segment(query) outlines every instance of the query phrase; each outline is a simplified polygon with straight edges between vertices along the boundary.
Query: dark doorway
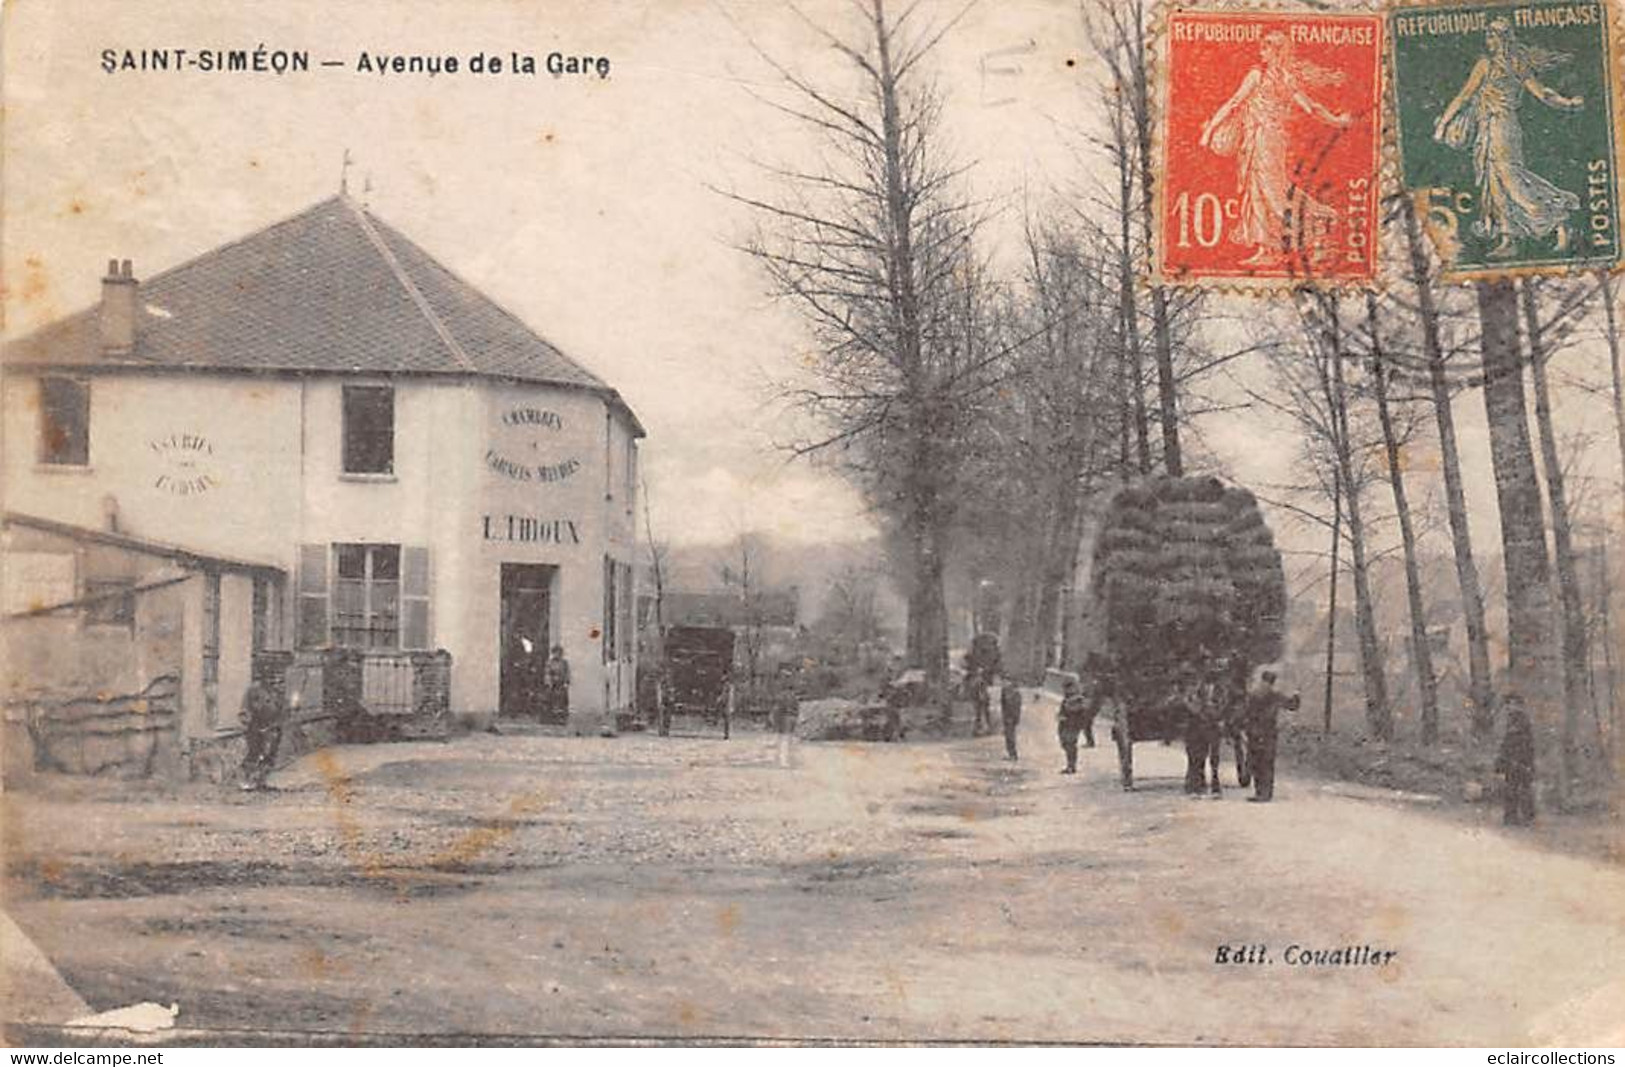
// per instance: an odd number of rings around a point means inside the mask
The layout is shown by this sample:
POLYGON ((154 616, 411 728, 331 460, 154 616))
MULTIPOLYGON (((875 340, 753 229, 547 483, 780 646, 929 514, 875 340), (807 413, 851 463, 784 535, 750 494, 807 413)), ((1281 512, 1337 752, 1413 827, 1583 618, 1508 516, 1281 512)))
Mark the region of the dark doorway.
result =
POLYGON ((500 714, 505 717, 556 719, 546 712, 544 677, 551 642, 550 631, 551 599, 556 567, 547 565, 501 564, 500 656, 500 714))

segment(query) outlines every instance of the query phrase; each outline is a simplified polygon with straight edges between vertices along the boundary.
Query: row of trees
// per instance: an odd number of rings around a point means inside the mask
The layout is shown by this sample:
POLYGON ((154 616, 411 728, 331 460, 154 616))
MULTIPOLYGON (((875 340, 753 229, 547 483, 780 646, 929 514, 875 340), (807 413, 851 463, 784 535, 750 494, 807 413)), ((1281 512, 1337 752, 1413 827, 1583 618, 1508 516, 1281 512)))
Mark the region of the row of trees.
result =
POLYGON ((1140 306, 1136 266, 1150 231, 1150 117, 1141 5, 1103 5, 1091 30, 1114 75, 1105 97, 1113 128, 1105 140, 1119 165, 1113 227, 1040 209, 1025 220, 1023 265, 1015 278, 995 274, 981 239, 990 208, 969 198, 966 174, 942 145, 943 100, 931 79, 927 59, 958 17, 930 21, 918 0, 893 14, 882 0, 865 0, 863 30, 848 37, 814 26, 853 71, 857 95, 813 83, 767 55, 788 92, 763 99, 807 128, 819 147, 814 169, 768 165, 777 192, 763 197, 730 194, 759 212, 761 225, 746 250, 763 264, 777 293, 800 310, 816 342, 811 376, 787 391, 818 429, 793 448, 838 467, 864 491, 883 529, 908 602, 907 656, 941 690, 948 666, 947 580, 956 572, 1007 590, 1016 665, 1032 671, 1054 657, 1062 594, 1074 571, 1086 500, 1105 478, 1183 468, 1181 377, 1189 374, 1194 298, 1153 289, 1148 309, 1140 306))
POLYGON ((1473 734, 1490 735, 1499 697, 1513 687, 1560 729, 1565 782, 1602 750, 1605 730, 1582 728, 1598 619, 1582 587, 1567 445, 1554 417, 1552 361, 1595 333, 1611 355, 1612 400, 1625 464, 1615 292, 1609 279, 1490 281, 1467 288, 1441 285, 1426 206, 1397 195, 1384 208, 1388 260, 1407 265, 1405 281, 1377 296, 1303 289, 1291 300, 1247 305, 1245 328, 1216 329, 1228 304, 1193 291, 1141 285, 1138 275, 1153 228, 1152 123, 1143 1, 1084 0, 1080 32, 1100 62, 1099 106, 1080 119, 1080 181, 1062 207, 1022 205, 1020 265, 996 270, 984 234, 997 205, 975 201, 942 136, 944 101, 931 79, 928 57, 958 16, 931 18, 922 0, 893 12, 884 0, 862 0, 863 26, 844 35, 814 26, 853 73, 849 86, 817 85, 768 55, 785 85, 763 100, 810 131, 816 165, 769 168, 774 190, 759 196, 730 193, 758 213, 760 226, 746 248, 809 325, 815 346, 808 374, 787 390, 816 428, 793 447, 839 468, 864 492, 880 522, 908 604, 907 658, 940 688, 948 665, 947 580, 996 590, 1010 665, 1029 675, 1055 660, 1069 613, 1063 607, 1094 498, 1116 480, 1213 464, 1196 431, 1207 414, 1241 404, 1290 422, 1302 442, 1301 475, 1276 493, 1279 509, 1329 533, 1328 549, 1312 554, 1302 590, 1326 583, 1328 710, 1341 577, 1351 578, 1366 731, 1382 739, 1395 733, 1392 679, 1373 567, 1390 553, 1401 556, 1421 741, 1441 737, 1440 689, 1425 570, 1427 541, 1448 535, 1468 661, 1465 701, 1473 734), (1455 406, 1466 390, 1483 396, 1499 511, 1507 622, 1504 653, 1492 639, 1481 552, 1475 545, 1455 406), (1411 457, 1437 453, 1438 477, 1407 478, 1411 457))

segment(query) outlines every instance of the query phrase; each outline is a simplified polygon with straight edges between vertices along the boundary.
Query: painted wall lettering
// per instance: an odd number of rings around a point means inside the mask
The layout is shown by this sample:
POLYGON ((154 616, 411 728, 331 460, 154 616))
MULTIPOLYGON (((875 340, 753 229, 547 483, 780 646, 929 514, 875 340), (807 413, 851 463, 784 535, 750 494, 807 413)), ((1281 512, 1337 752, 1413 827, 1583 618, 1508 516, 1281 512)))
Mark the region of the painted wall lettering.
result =
POLYGON ((202 435, 186 432, 175 432, 163 437, 151 439, 146 444, 155 455, 160 469, 153 482, 153 488, 179 496, 194 496, 218 487, 221 483, 213 465, 214 449, 212 442, 202 435))
POLYGON ((537 461, 552 448, 547 436, 563 431, 562 417, 557 412, 531 407, 515 407, 502 413, 499 420, 501 425, 500 440, 485 451, 484 462, 490 471, 512 480, 521 482, 550 483, 565 480, 582 467, 581 462, 575 458, 552 461, 537 461))
POLYGON ((573 520, 508 514, 504 516, 482 515, 482 532, 484 540, 545 544, 579 544, 581 540, 577 526, 573 520))

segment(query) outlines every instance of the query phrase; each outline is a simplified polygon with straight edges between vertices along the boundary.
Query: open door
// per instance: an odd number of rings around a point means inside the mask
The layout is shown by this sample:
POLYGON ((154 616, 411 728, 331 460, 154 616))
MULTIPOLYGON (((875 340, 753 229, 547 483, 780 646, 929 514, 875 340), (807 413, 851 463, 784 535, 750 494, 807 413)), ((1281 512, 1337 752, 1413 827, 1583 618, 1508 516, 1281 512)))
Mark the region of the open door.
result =
POLYGON ((544 678, 551 640, 550 629, 551 603, 557 567, 547 565, 501 564, 500 650, 500 716, 556 721, 556 717, 546 714, 544 678))

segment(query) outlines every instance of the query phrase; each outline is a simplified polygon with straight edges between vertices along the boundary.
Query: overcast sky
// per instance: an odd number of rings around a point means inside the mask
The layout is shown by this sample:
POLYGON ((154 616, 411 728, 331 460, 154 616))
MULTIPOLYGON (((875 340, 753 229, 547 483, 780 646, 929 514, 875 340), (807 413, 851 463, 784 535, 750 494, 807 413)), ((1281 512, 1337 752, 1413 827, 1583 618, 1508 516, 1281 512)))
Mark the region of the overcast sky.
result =
MULTIPOLYGON (((7 337, 92 303, 106 258, 127 257, 147 276, 335 194, 344 150, 351 152, 350 188, 378 214, 621 391, 649 428, 643 454, 660 536, 679 541, 723 540, 748 527, 807 541, 863 537, 870 529, 860 502, 837 478, 786 460, 773 442, 784 435, 769 383, 790 372, 808 344, 796 321, 766 298, 761 273, 731 246, 748 232, 748 214, 710 189, 758 181, 750 160, 799 161, 809 149, 804 134, 751 95, 776 93, 773 75, 746 38, 820 81, 840 87, 841 69, 815 32, 778 1, 589 3, 492 0, 381 3, 289 0, 277 4, 23 0, 6 5, 4 255, 7 337), (610 58, 610 77, 356 74, 359 54, 544 56, 555 50, 610 58), (309 51, 313 69, 304 74, 102 72, 102 49, 259 47, 309 51)), ((1083 195, 1094 179, 1077 128, 1087 125, 1096 68, 1069 0, 984 0, 943 40, 934 68, 947 98, 950 146, 973 170, 975 193, 1013 204, 991 236, 1009 254, 1021 201, 1083 195)), ((1292 439, 1266 419, 1220 416, 1201 428, 1227 468, 1255 484, 1290 478, 1292 439)), ((1481 544, 1496 544, 1482 402, 1474 394, 1459 405, 1481 544)), ((1571 401, 1564 426, 1599 434, 1583 463, 1598 479, 1618 478, 1604 406, 1571 401)), ((809 0, 802 8, 818 24, 851 31, 851 4, 809 0)), ((1597 378, 1596 354, 1579 354, 1575 368, 1597 378)), ((960 5, 924 3, 941 20, 960 5)))

